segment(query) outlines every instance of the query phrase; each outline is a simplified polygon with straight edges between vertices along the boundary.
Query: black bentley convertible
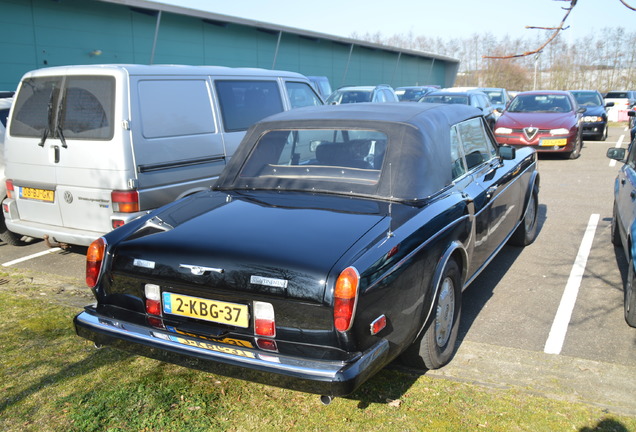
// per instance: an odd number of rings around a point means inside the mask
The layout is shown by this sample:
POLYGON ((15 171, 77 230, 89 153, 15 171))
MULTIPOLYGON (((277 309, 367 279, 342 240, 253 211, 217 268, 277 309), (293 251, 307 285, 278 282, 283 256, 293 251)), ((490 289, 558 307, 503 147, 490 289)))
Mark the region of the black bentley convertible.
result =
POLYGON ((95 240, 87 252, 87 281, 98 301, 75 317, 76 333, 101 345, 109 345, 149 357, 225 375, 332 397, 349 394, 397 356, 411 366, 432 369, 445 365, 453 356, 461 312, 462 292, 506 243, 525 246, 536 238, 539 182, 535 150, 497 145, 479 111, 468 106, 427 104, 351 104, 300 109, 275 115, 253 126, 214 187, 168 205, 95 240))

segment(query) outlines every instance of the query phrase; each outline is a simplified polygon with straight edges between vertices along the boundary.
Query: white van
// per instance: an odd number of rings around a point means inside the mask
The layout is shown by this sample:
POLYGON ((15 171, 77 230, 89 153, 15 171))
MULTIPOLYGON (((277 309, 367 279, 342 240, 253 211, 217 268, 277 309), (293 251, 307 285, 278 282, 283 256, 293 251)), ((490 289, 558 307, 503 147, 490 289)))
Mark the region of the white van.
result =
POLYGON ((97 65, 46 68, 27 73, 22 79, 15 97, 5 136, 5 172, 8 197, 2 205, 7 228, 14 233, 44 239, 51 244, 87 245, 103 234, 126 223, 142 213, 209 187, 217 178, 251 124, 271 114, 298 107, 323 103, 306 77, 297 73, 259 69, 169 65, 97 65))

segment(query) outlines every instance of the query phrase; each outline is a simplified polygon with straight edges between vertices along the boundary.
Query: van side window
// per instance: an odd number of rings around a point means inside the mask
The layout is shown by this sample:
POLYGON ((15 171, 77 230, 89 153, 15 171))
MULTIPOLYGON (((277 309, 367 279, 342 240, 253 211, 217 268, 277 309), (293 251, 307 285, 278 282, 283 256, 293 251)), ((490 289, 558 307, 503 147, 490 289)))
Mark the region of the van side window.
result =
POLYGON ((113 124, 115 91, 114 86, 114 79, 110 77, 68 77, 65 84, 63 102, 60 114, 61 118, 59 123, 65 139, 86 139, 107 140, 112 138, 114 131, 113 124))
POLYGON ((301 82, 291 82, 287 81, 285 84, 292 108, 298 108, 308 106, 316 106, 324 104, 309 84, 301 82))
POLYGON ((141 80, 138 85, 142 129, 142 133, 145 138, 158 138, 204 134, 216 132, 214 116, 208 86, 205 79, 192 79, 158 80, 141 80))
POLYGON ((215 84, 225 131, 231 132, 247 130, 253 124, 270 115, 284 111, 280 92, 276 81, 236 80, 217 80, 215 84))

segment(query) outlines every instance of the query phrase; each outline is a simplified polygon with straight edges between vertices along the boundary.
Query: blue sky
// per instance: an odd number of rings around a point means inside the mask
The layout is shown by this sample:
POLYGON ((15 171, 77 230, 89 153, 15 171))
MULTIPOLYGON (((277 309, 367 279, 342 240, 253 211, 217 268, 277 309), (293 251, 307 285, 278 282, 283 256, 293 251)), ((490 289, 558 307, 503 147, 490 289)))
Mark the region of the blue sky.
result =
MULTIPOLYGON (((360 34, 381 32, 385 36, 412 33, 417 36, 440 37, 444 39, 461 38, 488 32, 499 38, 507 34, 513 38, 522 37, 533 38, 539 34, 537 30, 524 29, 526 25, 547 27, 558 26, 565 13, 561 8, 569 5, 569 1, 545 0, 321 0, 314 1, 284 0, 161 0, 160 2, 263 22, 339 36, 348 37, 354 32, 360 34)), ((617 0, 579 0, 566 22, 571 28, 562 34, 569 40, 580 38, 608 27, 623 27, 630 33, 636 31, 636 12, 629 10, 617 0)), ((636 0, 627 0, 632 6, 636 5, 636 0)))

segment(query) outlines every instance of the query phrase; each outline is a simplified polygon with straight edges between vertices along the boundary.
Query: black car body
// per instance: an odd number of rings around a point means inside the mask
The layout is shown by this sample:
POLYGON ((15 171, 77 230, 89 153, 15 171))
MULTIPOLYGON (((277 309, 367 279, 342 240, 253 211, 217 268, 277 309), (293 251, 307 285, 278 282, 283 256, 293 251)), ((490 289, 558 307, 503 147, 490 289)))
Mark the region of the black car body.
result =
POLYGON ((419 102, 430 103, 459 104, 469 105, 480 110, 490 128, 493 129, 499 114, 491 103, 489 98, 484 92, 477 90, 464 90, 445 89, 431 92, 420 99, 419 102))
POLYGON ((601 93, 595 90, 575 90, 571 92, 579 106, 585 108, 581 121, 581 131, 583 138, 591 138, 597 140, 606 140, 608 132, 608 118, 606 110, 607 107, 611 107, 615 104, 612 102, 605 103, 601 93))
POLYGON ((497 146, 479 111, 464 105, 367 103, 308 108, 273 116, 253 126, 214 187, 176 202, 121 227, 93 243, 87 252, 87 281, 98 301, 75 318, 75 329, 80 336, 154 358, 225 375, 328 396, 347 395, 399 355, 409 364, 434 369, 449 362, 454 352, 461 306, 461 294, 506 242, 525 246, 536 238, 539 178, 534 149, 497 146))

